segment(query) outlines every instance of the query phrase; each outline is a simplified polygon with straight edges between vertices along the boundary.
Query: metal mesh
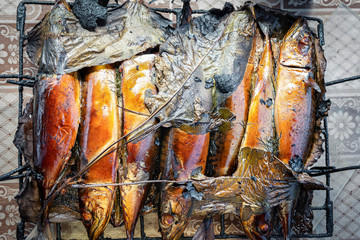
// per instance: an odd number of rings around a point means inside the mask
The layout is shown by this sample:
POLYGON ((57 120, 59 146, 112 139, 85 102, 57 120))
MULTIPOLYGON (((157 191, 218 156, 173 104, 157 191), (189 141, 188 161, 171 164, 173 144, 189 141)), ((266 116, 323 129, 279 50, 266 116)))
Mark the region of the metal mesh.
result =
MULTIPOLYGON (((19 70, 18 74, 10 75, 0 75, 0 78, 8 79, 7 82, 19 85, 18 86, 18 116, 20 119, 23 109, 24 87, 33 87, 36 80, 35 77, 23 74, 24 52, 24 43, 27 38, 25 31, 26 9, 26 5, 52 5, 54 2, 38 1, 23 1, 18 5, 17 14, 17 30, 19 33, 19 70)), ((325 137, 325 165, 314 167, 307 172, 313 176, 322 175, 326 175, 326 185, 330 187, 330 173, 333 172, 359 168, 359 166, 355 166, 344 169, 335 169, 330 163, 327 119, 324 118, 323 133, 325 137)), ((330 190, 325 190, 326 192, 324 204, 321 206, 314 206, 310 208, 314 211, 325 211, 326 215, 326 232, 317 234, 308 234, 294 237, 319 238, 330 237, 333 233, 333 204, 330 198, 330 190)), ((24 176, 23 172, 27 169, 27 166, 23 166, 23 156, 18 152, 18 168, 5 174, 0 177, 0 181, 3 181, 11 179, 19 179, 19 189, 22 188, 24 176)), ((233 238, 246 239, 246 236, 242 235, 238 236, 225 234, 225 225, 224 216, 220 215, 220 223, 221 227, 220 234, 215 236, 215 239, 222 239, 233 238)), ((307 17, 308 20, 317 22, 318 33, 322 46, 325 42, 323 32, 323 24, 322 20, 315 18, 307 17)), ((168 9, 150 8, 153 10, 174 14, 178 21, 181 13, 181 9, 168 9)), ((141 238, 134 238, 137 239, 162 239, 160 238, 151 238, 146 236, 146 232, 144 224, 144 220, 143 216, 140 216, 140 220, 141 238)), ((25 230, 25 221, 23 220, 17 225, 17 239, 23 239, 25 230)), ((333 81, 326 84, 328 86, 354 80, 360 78, 360 75, 352 77, 333 81)), ((57 224, 57 239, 61 239, 61 229, 60 224, 57 224)), ((198 14, 205 13, 205 10, 196 10, 192 12, 198 14)), ((193 239, 190 237, 183 237, 183 239, 193 239)), ((281 237, 279 236, 271 236, 274 237, 281 237)), ((120 238, 125 240, 127 238, 120 238)), ((113 5, 109 7, 115 7, 113 5)), ((177 20, 177 26, 179 23, 177 20)))

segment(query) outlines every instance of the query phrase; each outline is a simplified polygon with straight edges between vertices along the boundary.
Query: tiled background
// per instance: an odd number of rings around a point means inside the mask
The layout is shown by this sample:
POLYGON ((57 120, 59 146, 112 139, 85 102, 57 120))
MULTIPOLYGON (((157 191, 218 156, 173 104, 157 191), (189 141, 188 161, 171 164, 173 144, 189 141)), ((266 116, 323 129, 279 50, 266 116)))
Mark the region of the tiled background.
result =
MULTIPOLYGON (((325 53, 328 61, 328 65, 325 77, 327 81, 360 74, 360 0, 291 0, 287 1, 275 0, 257 1, 258 2, 274 8, 280 8, 291 11, 297 14, 315 16, 324 20, 325 26, 325 53)), ((338 167, 360 164, 360 80, 329 87, 327 95, 332 101, 332 105, 328 120, 330 137, 330 150, 331 164, 338 167)), ((334 219, 335 229, 334 236, 330 239, 360 239, 360 171, 350 171, 333 174, 331 184, 334 189, 330 197, 334 202, 334 219)), ((0 84, 0 175, 5 173, 17 167, 17 152, 12 142, 17 124, 18 101, 17 86, 6 84, 2 78, 0 84)), ((18 33, 16 29, 16 9, 20 0, 0 0, 0 74, 17 74, 19 69, 18 48, 18 33)), ((18 208, 14 198, 18 191, 16 181, 0 182, 0 239, 15 239, 16 233, 16 224, 19 220, 18 208)), ((86 239, 85 231, 81 223, 62 224, 62 237, 66 239, 86 239)), ((42 17, 49 8, 43 6, 27 5, 27 13, 26 30, 31 29, 42 17)), ((225 2, 224 0, 199 0, 191 2, 193 8, 208 9, 212 7, 222 7, 225 2)), ((181 7, 181 0, 156 0, 151 6, 168 8, 181 7)), ((226 215, 227 233, 237 234, 240 230, 235 216, 226 215)), ((315 232, 324 232, 325 227, 324 214, 316 214, 314 222, 315 232)), ((36 69, 25 56, 24 74, 35 75, 36 69)), ((156 221, 152 221, 155 215, 149 215, 146 225, 155 235, 158 228, 156 221)), ((200 221, 196 220, 191 222, 187 230, 187 234, 191 234, 198 228, 200 221)), ((113 229, 110 226, 106 236, 110 237, 115 235, 119 238, 123 230, 113 229)), ((323 194, 315 193, 314 205, 323 203, 323 194)), ((32 94, 31 89, 25 88, 25 102, 32 94)), ((245 1, 237 0, 231 2, 237 7, 245 1)), ((216 224, 215 230, 219 230, 220 226, 216 224)))

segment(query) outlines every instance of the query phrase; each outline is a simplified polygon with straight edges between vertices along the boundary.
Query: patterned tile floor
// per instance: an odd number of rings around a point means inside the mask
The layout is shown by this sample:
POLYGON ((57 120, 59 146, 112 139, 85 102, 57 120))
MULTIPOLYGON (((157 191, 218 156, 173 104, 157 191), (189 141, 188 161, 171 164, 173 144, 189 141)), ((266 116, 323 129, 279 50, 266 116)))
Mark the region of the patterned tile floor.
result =
MULTIPOLYGON (((275 0, 259 0, 258 2, 274 8, 280 8, 291 11, 297 14, 321 17, 325 22, 325 36, 326 44, 324 48, 328 63, 326 75, 326 81, 360 74, 360 43, 359 39, 360 33, 360 0, 291 0, 287 1, 275 0)), ((330 153, 332 164, 338 167, 359 164, 360 150, 360 81, 329 87, 327 95, 332 100, 332 107, 329 117, 330 153)), ((331 239, 360 239, 360 171, 352 171, 332 175, 332 180, 331 184, 334 189, 331 195, 334 202, 334 235, 331 239)), ((14 133, 16 129, 18 105, 17 96, 17 88, 7 84, 1 78, 0 83, 0 175, 17 167, 17 152, 12 143, 14 133)), ((0 74, 18 74, 18 33, 16 29, 16 8, 20 0, 1 0, 0 5, 0 74)), ((0 182, 0 239, 14 239, 16 235, 16 224, 19 220, 18 207, 13 197, 18 193, 16 181, 0 182)), ((62 225, 64 239, 87 239, 82 224, 79 222, 62 225)), ((27 22, 26 29, 31 29, 42 17, 49 7, 37 6, 27 6, 27 22)), ((193 8, 208 9, 212 7, 222 7, 226 0, 200 0, 191 2, 193 8)), ((151 6, 172 8, 181 6, 181 0, 157 0, 151 6)), ((239 231, 236 217, 227 215, 227 232, 234 233, 239 231)), ((324 216, 320 214, 315 217, 314 224, 316 232, 323 232, 325 228, 324 216)), ((36 75, 36 67, 25 57, 24 74, 36 75)), ((148 215, 147 227, 152 230, 153 234, 158 235, 156 222, 153 215, 148 215)), ((195 220, 188 227, 187 234, 192 234, 200 224, 200 220, 195 220)), ((32 94, 31 89, 25 89, 25 99, 29 99, 32 94)), ((321 201, 323 196, 320 194, 314 198, 314 204, 321 201)), ((106 236, 113 236, 115 230, 109 227, 106 236)), ((245 1, 237 0, 231 2, 236 6, 241 4, 245 1)), ((214 228, 219 231, 219 223, 214 228)), ((117 237, 121 234, 116 230, 117 237)))

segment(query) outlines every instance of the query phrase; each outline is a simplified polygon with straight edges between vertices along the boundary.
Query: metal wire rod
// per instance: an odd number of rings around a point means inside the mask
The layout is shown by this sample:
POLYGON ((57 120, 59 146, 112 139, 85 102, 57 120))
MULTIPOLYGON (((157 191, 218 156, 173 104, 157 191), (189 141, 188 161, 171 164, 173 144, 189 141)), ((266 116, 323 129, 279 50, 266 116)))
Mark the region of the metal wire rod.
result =
POLYGON ((337 84, 346 82, 355 80, 360 79, 360 75, 355 75, 357 76, 354 76, 346 78, 336 80, 325 83, 326 86, 331 86, 337 84))
POLYGON ((0 75, 0 78, 18 78, 16 79, 20 78, 24 78, 32 80, 36 80, 36 77, 29 75, 25 75, 14 74, 10 75, 0 75))
POLYGON ((24 165, 19 167, 5 174, 0 176, 0 181, 5 181, 5 179, 6 179, 15 173, 20 172, 28 167, 28 165, 26 164, 24 165))
POLYGON ((11 84, 20 85, 18 86, 34 87, 36 81, 34 80, 25 80, 17 81, 8 79, 6 82, 11 84))
POLYGON ((319 176, 327 174, 331 174, 333 173, 345 171, 352 170, 360 169, 360 165, 354 165, 356 166, 351 166, 340 168, 335 168, 327 170, 318 170, 321 172, 315 173, 311 173, 310 171, 309 175, 314 176, 319 176))

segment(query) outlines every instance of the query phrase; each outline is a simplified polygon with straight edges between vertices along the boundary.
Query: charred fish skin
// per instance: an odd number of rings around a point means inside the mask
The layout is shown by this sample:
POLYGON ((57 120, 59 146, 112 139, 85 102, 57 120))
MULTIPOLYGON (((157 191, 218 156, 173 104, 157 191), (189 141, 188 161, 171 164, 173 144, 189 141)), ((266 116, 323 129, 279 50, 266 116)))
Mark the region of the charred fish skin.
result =
MULTIPOLYGON (((144 101, 145 95, 149 92, 156 95, 156 89, 151 80, 155 56, 157 56, 153 54, 142 55, 126 61, 119 67, 122 74, 121 90, 123 102, 123 107, 127 110, 123 110, 124 134, 127 134, 148 119, 149 111, 145 105, 144 101)), ((123 182, 142 181, 149 180, 153 178, 159 150, 158 144, 155 143, 159 140, 159 130, 154 130, 144 138, 137 142, 130 142, 126 144, 126 156, 122 159, 125 171, 123 182)), ((123 208, 124 221, 128 239, 133 239, 135 226, 140 212, 146 199, 150 186, 149 184, 137 184, 135 185, 128 185, 120 186, 122 208, 123 208)), ((157 123, 155 119, 152 119, 143 127, 148 128, 153 126, 157 123)), ((127 141, 130 141, 133 135, 127 136, 127 141)))
POLYGON ((318 85, 315 81, 316 71, 314 63, 315 58, 314 45, 314 38, 304 19, 299 19, 293 25, 284 38, 280 51, 279 62, 277 72, 277 85, 275 105, 275 122, 277 135, 279 136, 279 157, 285 164, 289 164, 295 172, 301 172, 307 158, 314 129, 315 113, 315 91, 321 91, 318 85))
POLYGON ((219 176, 229 176, 235 172, 237 165, 237 157, 245 131, 245 129, 248 118, 249 107, 251 98, 252 83, 257 62, 259 57, 257 53, 259 46, 262 45, 262 40, 259 33, 254 26, 254 35, 251 49, 243 78, 240 84, 234 92, 226 100, 222 106, 234 114, 235 120, 231 122, 230 128, 223 132, 221 130, 211 134, 211 141, 215 139, 216 153, 213 155, 209 155, 208 161, 212 166, 213 172, 212 176, 216 177, 219 176))
POLYGON ((50 190, 54 185, 61 172, 65 166, 71 155, 71 149, 74 147, 78 131, 80 114, 80 84, 77 73, 60 75, 41 75, 35 89, 34 113, 35 111, 34 122, 34 164, 36 171, 43 176, 42 185, 44 189, 50 190))
MULTIPOLYGON (((181 181, 185 181, 190 179, 192 175, 199 173, 204 174, 205 170, 206 162, 208 151, 210 137, 210 133, 205 131, 206 127, 200 126, 195 126, 182 125, 180 128, 171 128, 169 135, 169 141, 168 145, 170 149, 167 150, 168 161, 170 166, 168 170, 169 171, 168 175, 171 180, 181 181)), ((159 223, 163 239, 168 239, 175 240, 181 237, 187 225, 190 218, 192 207, 192 203, 193 199, 190 192, 189 186, 182 184, 171 184, 164 187, 161 193, 159 217, 159 223)))
MULTIPOLYGON (((82 169, 90 162, 96 158, 99 154, 116 141, 119 137, 119 120, 117 106, 117 98, 115 90, 115 69, 110 65, 99 66, 91 67, 85 70, 85 78, 83 83, 81 129, 80 127, 79 145, 81 153, 80 160, 80 169, 82 169)), ((87 187, 79 190, 79 203, 83 223, 87 230, 90 239, 98 239, 105 229, 110 219, 115 191, 115 186, 108 186, 104 187, 87 187)), ((91 167, 83 177, 84 184, 95 183, 115 183, 118 165, 117 153, 116 155, 115 145, 107 154, 103 155, 100 160, 91 167)))

